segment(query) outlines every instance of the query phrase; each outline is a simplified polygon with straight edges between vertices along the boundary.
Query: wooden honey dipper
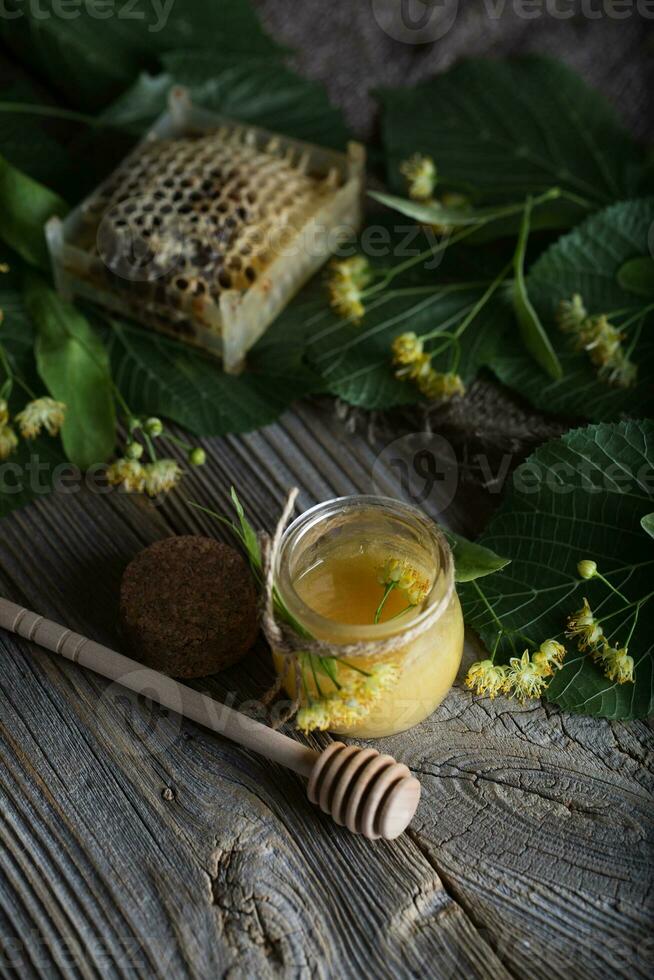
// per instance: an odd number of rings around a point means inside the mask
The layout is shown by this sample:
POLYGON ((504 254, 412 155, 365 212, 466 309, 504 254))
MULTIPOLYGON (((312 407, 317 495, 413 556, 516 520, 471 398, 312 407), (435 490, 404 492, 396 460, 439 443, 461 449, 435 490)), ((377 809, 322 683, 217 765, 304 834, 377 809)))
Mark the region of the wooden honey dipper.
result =
POLYGON ((310 801, 332 816, 336 823, 370 839, 392 839, 400 835, 412 820, 420 798, 420 784, 406 766, 373 749, 333 742, 320 753, 173 679, 0 597, 0 626, 157 702, 166 707, 308 778, 307 792, 310 801))

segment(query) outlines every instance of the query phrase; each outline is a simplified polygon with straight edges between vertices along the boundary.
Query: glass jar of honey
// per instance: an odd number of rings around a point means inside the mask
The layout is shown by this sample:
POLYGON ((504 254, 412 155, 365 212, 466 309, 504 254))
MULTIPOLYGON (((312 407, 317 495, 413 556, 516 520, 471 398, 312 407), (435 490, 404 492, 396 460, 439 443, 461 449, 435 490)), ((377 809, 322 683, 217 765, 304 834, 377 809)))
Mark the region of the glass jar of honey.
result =
POLYGON ((347 735, 376 737, 394 734, 418 724, 433 711, 449 691, 459 667, 463 648, 463 619, 454 584, 454 562, 447 540, 437 525, 416 508, 390 498, 371 496, 342 497, 317 505, 297 518, 285 531, 274 565, 277 594, 290 614, 310 636, 329 644, 333 658, 297 653, 298 669, 288 669, 287 656, 273 650, 274 663, 289 695, 300 699, 298 723, 347 735), (363 655, 344 655, 344 646, 376 644, 363 655))

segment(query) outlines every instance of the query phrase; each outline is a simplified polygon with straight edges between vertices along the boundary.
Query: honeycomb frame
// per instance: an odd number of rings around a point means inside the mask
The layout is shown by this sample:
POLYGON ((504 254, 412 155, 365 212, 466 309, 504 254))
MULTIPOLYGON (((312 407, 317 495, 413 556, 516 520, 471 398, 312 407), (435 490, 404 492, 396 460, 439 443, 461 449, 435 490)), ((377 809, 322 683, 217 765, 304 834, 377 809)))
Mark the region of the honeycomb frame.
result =
POLYGON ((239 373, 247 353, 305 281, 313 275, 343 240, 348 240, 360 229, 365 161, 364 147, 350 142, 345 154, 272 133, 258 126, 239 123, 193 105, 186 90, 176 85, 169 94, 168 108, 110 176, 63 220, 51 218, 45 228, 57 289, 66 300, 78 295, 156 330, 221 357, 226 373, 239 373))

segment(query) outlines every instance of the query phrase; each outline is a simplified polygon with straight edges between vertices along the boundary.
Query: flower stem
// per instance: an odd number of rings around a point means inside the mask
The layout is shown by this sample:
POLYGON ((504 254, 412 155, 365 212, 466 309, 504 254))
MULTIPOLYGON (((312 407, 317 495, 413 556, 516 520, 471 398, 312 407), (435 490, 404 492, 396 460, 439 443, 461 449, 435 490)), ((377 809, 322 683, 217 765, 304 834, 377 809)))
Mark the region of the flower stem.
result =
POLYGON ((595 572, 595 577, 599 578, 602 582, 610 588, 612 592, 623 600, 626 604, 630 604, 630 600, 627 599, 627 597, 611 584, 609 580, 598 571, 595 572))
POLYGON ((374 623, 377 624, 379 623, 380 617, 385 604, 389 596, 395 587, 396 586, 396 582, 389 582, 386 586, 383 596, 379 604, 375 613, 374 619, 374 623))

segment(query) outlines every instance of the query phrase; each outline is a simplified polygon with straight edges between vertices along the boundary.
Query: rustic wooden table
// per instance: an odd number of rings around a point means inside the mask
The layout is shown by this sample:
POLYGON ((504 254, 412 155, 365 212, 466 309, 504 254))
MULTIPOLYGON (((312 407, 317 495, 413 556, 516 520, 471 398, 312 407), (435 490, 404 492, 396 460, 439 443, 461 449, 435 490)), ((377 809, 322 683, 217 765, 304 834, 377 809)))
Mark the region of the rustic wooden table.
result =
MULTIPOLYGON (((336 977, 537 978, 646 977, 652 965, 648 863, 651 858, 651 743, 645 723, 618 724, 563 714, 550 706, 475 698, 458 683, 434 715, 413 731, 383 741, 383 747, 410 766, 423 782, 423 798, 410 831, 396 842, 367 842, 338 828, 307 803, 301 779, 50 654, 5 634, 0 636, 0 697, 2 778, 0 912, 3 975, 85 977, 336 977)), ((146 543, 174 533, 203 532, 223 537, 222 527, 185 505, 183 493, 226 512, 231 481, 261 525, 272 525, 289 484, 302 486, 301 506, 339 494, 369 491, 377 451, 364 436, 347 432, 328 405, 301 406, 256 435, 206 441, 212 458, 160 507, 121 493, 98 494, 86 489, 44 497, 1 523, 0 593, 116 647, 117 594, 122 568, 146 543)), ((239 705, 260 695, 272 677, 266 653, 261 649, 236 668, 202 683, 203 689, 239 705)))

